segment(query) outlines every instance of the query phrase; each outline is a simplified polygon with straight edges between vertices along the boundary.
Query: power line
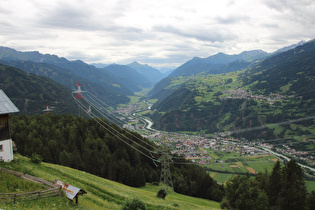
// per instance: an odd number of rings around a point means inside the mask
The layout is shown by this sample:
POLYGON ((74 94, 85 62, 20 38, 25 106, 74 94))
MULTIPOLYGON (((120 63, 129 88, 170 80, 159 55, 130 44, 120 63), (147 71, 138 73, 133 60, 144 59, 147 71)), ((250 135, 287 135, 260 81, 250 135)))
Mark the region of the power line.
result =
POLYGON ((308 135, 296 136, 286 137, 284 138, 272 139, 261 141, 259 142, 261 143, 265 143, 277 141, 288 140, 294 140, 294 137, 304 137, 311 136, 315 136, 315 134, 306 134, 308 135))
MULTIPOLYGON (((123 139, 118 135, 105 126, 106 124, 109 128, 110 127, 109 125, 99 118, 94 114, 92 112, 88 113, 86 109, 82 103, 74 97, 73 97, 76 102, 88 115, 102 127, 114 136, 123 142, 137 151, 141 154, 145 156, 153 161, 157 161, 151 157, 140 150, 129 143, 123 139)), ((144 149, 145 149, 149 152, 151 151, 149 150, 143 146, 121 134, 124 137, 136 144, 144 149)))
MULTIPOLYGON (((130 134, 132 136, 140 141, 141 141, 145 144, 146 144, 154 149, 157 149, 157 147, 156 147, 151 144, 150 144, 136 136, 131 132, 127 129, 126 132, 130 134)), ((90 103, 96 110, 97 111, 103 116, 107 119, 106 115, 103 115, 103 112, 96 106, 92 103, 90 101, 90 103)), ((115 118, 117 119, 124 124, 128 124, 127 123, 123 121, 118 119, 119 118, 115 118)))
POLYGON ((259 126, 253 127, 242 129, 235 131, 224 131, 227 132, 230 134, 239 133, 247 132, 251 131, 258 130, 266 128, 269 128, 269 126, 278 125, 290 124, 292 123, 299 122, 307 120, 314 119, 315 117, 315 116, 309 116, 305 117, 292 120, 284 121, 285 122, 274 123, 266 125, 259 126))

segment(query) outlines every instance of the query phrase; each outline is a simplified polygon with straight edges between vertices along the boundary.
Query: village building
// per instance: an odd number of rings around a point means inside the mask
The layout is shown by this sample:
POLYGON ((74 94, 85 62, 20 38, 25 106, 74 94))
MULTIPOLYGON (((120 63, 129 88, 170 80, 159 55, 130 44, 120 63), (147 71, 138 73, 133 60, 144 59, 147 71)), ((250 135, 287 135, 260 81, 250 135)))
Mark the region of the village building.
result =
POLYGON ((17 108, 1 89, 0 91, 0 161, 9 162, 14 159, 13 158, 13 144, 10 133, 9 120, 9 114, 19 112, 18 108, 17 108))

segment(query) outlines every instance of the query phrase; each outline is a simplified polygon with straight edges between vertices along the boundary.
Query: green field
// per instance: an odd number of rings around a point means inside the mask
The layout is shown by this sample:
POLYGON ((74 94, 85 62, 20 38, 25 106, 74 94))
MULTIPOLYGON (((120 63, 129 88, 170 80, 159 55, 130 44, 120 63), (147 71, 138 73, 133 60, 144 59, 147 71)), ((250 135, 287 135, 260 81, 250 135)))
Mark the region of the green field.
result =
MULTIPOLYGON (((261 155, 253 156, 245 156, 241 154, 237 153, 229 153, 221 151, 214 151, 209 149, 208 152, 211 157, 216 160, 221 160, 224 162, 220 163, 221 162, 214 163, 214 159, 211 164, 205 165, 206 168, 216 170, 216 171, 208 171, 209 175, 215 180, 219 183, 224 183, 235 176, 233 173, 247 173, 251 174, 253 169, 256 173, 261 172, 265 172, 266 169, 270 174, 275 164, 276 157, 271 155, 265 156, 259 156, 261 155), (248 167, 252 168, 249 171, 248 167), (217 171, 221 171, 221 173, 217 171)), ((315 181, 305 181, 308 192, 315 190, 315 181)))
POLYGON ((257 172, 262 172, 266 170, 271 171, 273 167, 275 162, 272 160, 277 158, 276 157, 271 155, 265 156, 245 156, 241 154, 237 153, 227 153, 220 151, 221 152, 216 152, 209 150, 209 155, 214 158, 214 159, 219 161, 223 161, 222 163, 218 162, 214 163, 214 161, 212 161, 213 163, 206 165, 207 168, 228 172, 238 172, 245 173, 250 172, 247 168, 247 167, 251 167, 252 168, 257 172))
POLYGON ((167 195, 165 199, 160 199, 156 197, 159 187, 154 185, 148 184, 144 187, 138 188, 134 188, 115 182, 98 177, 85 172, 80 171, 63 166, 45 163, 38 165, 30 162, 28 158, 18 156, 20 160, 20 163, 1 163, 0 167, 8 168, 30 174, 47 180, 51 182, 56 179, 86 190, 87 194, 79 197, 79 206, 75 206, 73 203, 69 202, 64 198, 54 197, 30 201, 21 201, 14 203, 1 203, 1 208, 4 209, 66 209, 72 208, 87 209, 120 209, 127 199, 136 198, 146 203, 147 209, 179 209, 174 205, 178 205, 180 209, 220 209, 220 205, 218 202, 197 198, 187 196, 172 192, 167 195))

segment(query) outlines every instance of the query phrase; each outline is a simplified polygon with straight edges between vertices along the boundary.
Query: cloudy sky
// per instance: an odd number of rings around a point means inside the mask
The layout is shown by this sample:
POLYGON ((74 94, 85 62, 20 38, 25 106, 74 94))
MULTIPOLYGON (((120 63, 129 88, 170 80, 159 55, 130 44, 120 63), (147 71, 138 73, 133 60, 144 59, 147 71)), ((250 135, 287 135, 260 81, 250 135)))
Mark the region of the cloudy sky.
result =
POLYGON ((136 61, 156 67, 177 67, 195 56, 206 57, 221 52, 229 54, 237 54, 245 50, 261 49, 268 52, 272 52, 282 47, 297 43, 302 40, 309 40, 315 38, 315 0, 309 0, 171 0, 30 0, 0 0, 0 46, 10 47, 20 51, 38 51, 42 53, 55 54, 70 60, 79 59, 89 63, 111 63, 126 64, 136 61))

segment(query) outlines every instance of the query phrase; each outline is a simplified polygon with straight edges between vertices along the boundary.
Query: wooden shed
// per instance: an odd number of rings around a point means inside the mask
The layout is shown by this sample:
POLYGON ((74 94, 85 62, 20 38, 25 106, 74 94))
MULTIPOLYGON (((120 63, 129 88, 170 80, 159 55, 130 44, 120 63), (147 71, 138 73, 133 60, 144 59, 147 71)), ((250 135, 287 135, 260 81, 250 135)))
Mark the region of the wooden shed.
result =
POLYGON ((0 90, 0 161, 10 162, 13 158, 13 144, 10 133, 9 120, 9 114, 19 112, 18 108, 17 108, 1 89, 0 90))

